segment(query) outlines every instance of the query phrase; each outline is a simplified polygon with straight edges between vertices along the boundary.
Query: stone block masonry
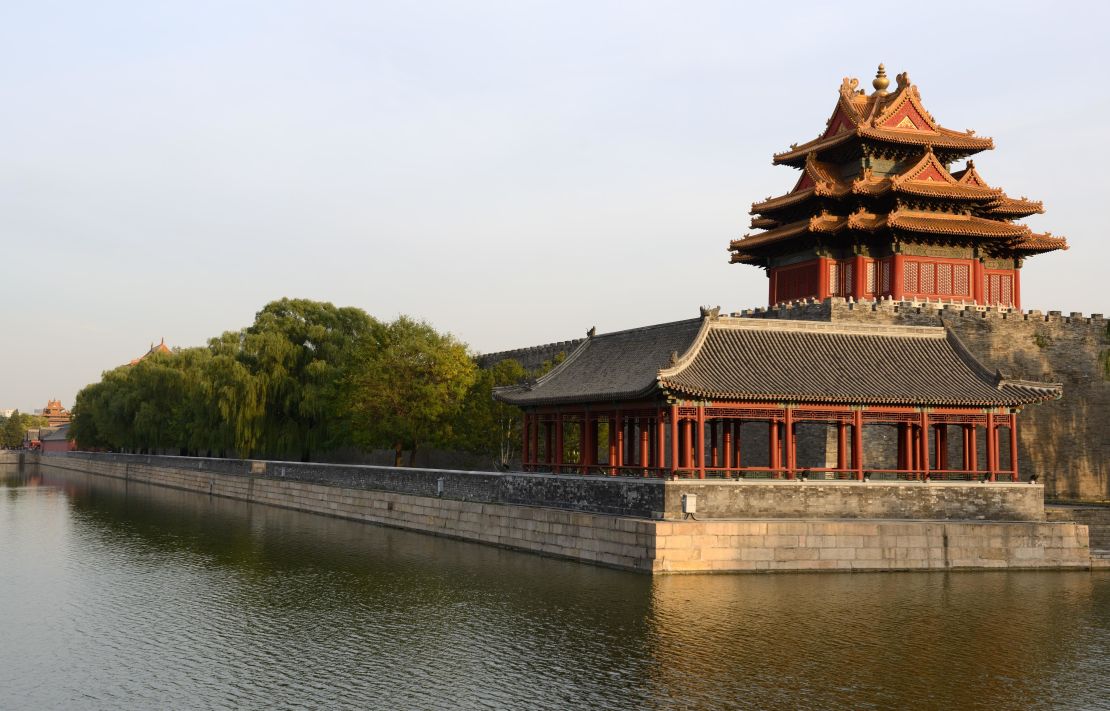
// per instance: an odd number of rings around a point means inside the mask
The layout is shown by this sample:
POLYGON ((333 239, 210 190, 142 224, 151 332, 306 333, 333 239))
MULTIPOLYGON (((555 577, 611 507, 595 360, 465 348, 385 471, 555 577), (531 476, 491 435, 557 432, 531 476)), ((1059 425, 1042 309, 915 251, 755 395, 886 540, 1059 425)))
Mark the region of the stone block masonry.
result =
MULTIPOLYGON (((646 573, 896 570, 1012 568, 1086 569, 1091 566, 1087 527, 1070 522, 1012 521, 826 520, 817 519, 675 520, 462 498, 488 496, 498 487, 486 477, 507 477, 520 490, 522 478, 538 475, 478 474, 469 490, 455 489, 456 498, 373 488, 368 483, 392 481, 392 486, 416 489, 447 474, 474 475, 423 470, 387 470, 377 473, 378 479, 357 480, 350 470, 326 476, 327 466, 80 453, 37 458, 43 473, 55 470, 115 478, 412 530, 646 573)), ((598 489, 610 504, 642 506, 640 487, 653 482, 594 479, 608 487, 629 487, 630 498, 613 490, 598 489)), ((539 484, 537 497, 588 492, 588 488, 576 487, 568 480, 569 489, 551 489, 539 484)), ((686 482, 654 482, 660 492, 668 491, 662 485, 686 482)))
POLYGON ((836 297, 820 301, 799 302, 766 309, 755 309, 732 314, 743 317, 870 323, 912 326, 947 326, 981 362, 1014 378, 1063 384, 1063 399, 1026 408, 1019 418, 1019 460, 1024 471, 1040 473, 1048 498, 1077 501, 1110 501, 1110 323, 1100 314, 1022 311, 1004 308, 921 302, 896 302, 890 300, 851 302, 836 297))

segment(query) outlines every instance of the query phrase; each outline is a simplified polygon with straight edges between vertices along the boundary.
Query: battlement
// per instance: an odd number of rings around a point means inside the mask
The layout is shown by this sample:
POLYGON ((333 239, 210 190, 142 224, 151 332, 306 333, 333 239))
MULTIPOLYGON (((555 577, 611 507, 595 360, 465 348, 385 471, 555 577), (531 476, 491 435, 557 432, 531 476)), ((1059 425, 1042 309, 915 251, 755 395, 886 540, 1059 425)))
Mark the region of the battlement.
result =
POLYGON ((862 301, 837 296, 822 300, 809 299, 787 302, 770 307, 760 307, 732 313, 733 317, 777 319, 820 320, 858 320, 873 317, 880 320, 906 318, 919 319, 923 317, 932 320, 954 318, 984 319, 1008 321, 1027 321, 1104 327, 1107 321, 1102 313, 1085 314, 1071 311, 1067 316, 1060 311, 1021 310, 1002 306, 984 306, 962 302, 918 300, 896 301, 890 298, 862 301))
POLYGON ((569 354, 582 343, 584 339, 569 340, 522 348, 482 354, 476 357, 479 367, 484 368, 490 367, 501 361, 512 359, 520 362, 525 369, 534 370, 542 365, 546 361, 551 361, 561 353, 569 354))

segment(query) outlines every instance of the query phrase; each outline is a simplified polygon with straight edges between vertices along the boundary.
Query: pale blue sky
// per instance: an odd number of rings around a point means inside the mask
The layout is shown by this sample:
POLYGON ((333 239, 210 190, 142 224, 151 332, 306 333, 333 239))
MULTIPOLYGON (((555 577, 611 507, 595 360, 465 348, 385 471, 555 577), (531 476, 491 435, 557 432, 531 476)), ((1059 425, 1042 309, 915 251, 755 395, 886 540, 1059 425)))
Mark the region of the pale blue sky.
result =
POLYGON ((700 303, 736 310, 765 304, 766 278, 759 269, 728 264, 727 242, 747 231, 749 203, 791 188, 797 172, 770 164, 771 153, 818 135, 831 111, 842 76, 858 76, 867 87, 880 60, 892 75, 907 70, 937 121, 994 137, 997 149, 975 160, 984 178, 1012 193, 1044 200, 1047 212, 1027 224, 1069 237, 1072 250, 1030 259, 1021 279, 1026 308, 1110 312, 1105 282, 1110 258, 1106 226, 1110 49, 1104 35, 1110 12, 1098 3, 930 2, 928 12, 893 3, 571 2, 372 3, 368 2, 0 2, 0 227, 5 314, 0 362, 0 407, 40 408, 52 396, 71 406, 75 392, 107 369, 139 355, 162 336, 173 346, 197 346, 223 331, 247 325, 265 302, 288 295, 357 306, 383 319, 411 313, 487 352, 576 337, 593 325, 604 331, 692 316, 700 303))

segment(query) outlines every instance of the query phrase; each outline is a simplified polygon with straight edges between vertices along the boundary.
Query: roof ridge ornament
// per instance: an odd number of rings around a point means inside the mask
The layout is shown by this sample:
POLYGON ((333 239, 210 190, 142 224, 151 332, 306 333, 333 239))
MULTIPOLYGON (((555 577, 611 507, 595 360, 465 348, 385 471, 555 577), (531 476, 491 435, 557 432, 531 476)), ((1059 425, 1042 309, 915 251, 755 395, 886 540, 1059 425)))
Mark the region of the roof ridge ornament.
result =
POLYGON ((721 306, 712 307, 704 306, 699 307, 700 315, 702 319, 707 319, 714 321, 719 319, 721 306))
POLYGON ((596 336, 596 326, 592 326, 587 332, 587 337, 590 338, 596 336))
POLYGON ((886 74, 884 65, 880 63, 875 77, 872 84, 875 89, 875 95, 879 96, 883 96, 887 94, 886 90, 888 87, 890 82, 886 74))

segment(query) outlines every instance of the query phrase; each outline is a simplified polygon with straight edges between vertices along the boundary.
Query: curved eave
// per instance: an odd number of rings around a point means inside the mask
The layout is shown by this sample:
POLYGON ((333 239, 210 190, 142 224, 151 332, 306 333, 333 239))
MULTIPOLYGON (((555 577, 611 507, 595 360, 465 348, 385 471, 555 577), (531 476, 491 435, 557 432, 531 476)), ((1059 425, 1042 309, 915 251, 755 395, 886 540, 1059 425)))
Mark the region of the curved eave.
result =
POLYGON ((758 203, 753 203, 749 214, 753 215, 771 212, 800 203, 815 195, 815 189, 811 187, 802 190, 771 198, 758 203))
MULTIPOLYGON (((520 407, 546 406, 553 405, 599 403, 641 400, 660 393, 658 385, 654 383, 649 386, 638 390, 597 394, 587 396, 533 397, 513 397, 513 393, 499 392, 500 388, 494 390, 494 398, 502 402, 520 407)), ((523 390, 522 393, 531 393, 531 390, 523 390)))
POLYGON ((979 138, 947 129, 943 129, 936 133, 932 132, 875 128, 862 126, 853 131, 847 131, 828 137, 819 138, 774 155, 771 162, 775 165, 790 165, 794 167, 802 167, 808 154, 821 152, 841 145, 854 139, 864 139, 897 145, 920 146, 931 146, 936 150, 966 156, 994 148, 992 138, 979 138))
POLYGON ((957 185, 940 184, 918 181, 907 181, 899 184, 893 184, 891 189, 897 193, 925 197, 973 202, 997 199, 1000 191, 991 189, 986 189, 957 185))
POLYGON ((991 408, 996 407, 1014 407, 1038 403, 1059 398, 1060 390, 1025 386, 1007 386, 1012 394, 1008 398, 1000 392, 1000 398, 989 400, 984 399, 959 401, 937 398, 871 398, 849 399, 813 394, 791 393, 759 393, 720 391, 688 387, 661 377, 660 385, 666 393, 708 400, 738 400, 756 402, 779 403, 838 404, 849 406, 925 406, 958 408, 977 407, 991 408))
POLYGON ((892 215, 887 218, 887 227, 918 233, 995 239, 1020 238, 1030 234, 1028 227, 1004 222, 974 217, 959 218, 892 215))
POLYGON ((1008 196, 1001 195, 996 203, 985 210, 984 214, 1010 219, 1018 219, 1044 213, 1043 202, 1009 198, 1008 196))
POLYGON ((1066 238, 1040 234, 1034 234, 1029 237, 1015 242, 1010 247, 1015 251, 1030 254, 1040 254, 1058 250, 1065 251, 1070 248, 1067 242, 1066 238))
POLYGON ((733 240, 730 244, 730 250, 737 250, 741 251, 773 243, 808 232, 810 225, 810 220, 803 220, 794 223, 790 223, 766 232, 749 235, 737 240, 733 240))
POLYGON ((897 144, 919 146, 930 146, 936 149, 959 152, 969 154, 993 149, 993 140, 989 138, 981 138, 942 128, 936 132, 862 127, 857 130, 860 137, 897 144))

